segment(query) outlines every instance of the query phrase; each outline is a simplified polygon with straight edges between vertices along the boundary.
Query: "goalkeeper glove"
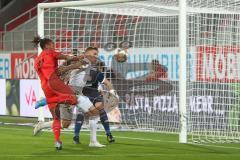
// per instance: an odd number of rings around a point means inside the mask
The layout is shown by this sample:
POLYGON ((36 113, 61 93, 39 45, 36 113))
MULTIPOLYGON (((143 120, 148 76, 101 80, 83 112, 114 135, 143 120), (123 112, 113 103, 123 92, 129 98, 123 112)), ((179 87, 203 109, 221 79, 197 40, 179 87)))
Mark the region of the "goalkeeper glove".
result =
POLYGON ((115 96, 116 96, 119 101, 119 97, 117 93, 114 89, 111 89, 109 92, 115 96))

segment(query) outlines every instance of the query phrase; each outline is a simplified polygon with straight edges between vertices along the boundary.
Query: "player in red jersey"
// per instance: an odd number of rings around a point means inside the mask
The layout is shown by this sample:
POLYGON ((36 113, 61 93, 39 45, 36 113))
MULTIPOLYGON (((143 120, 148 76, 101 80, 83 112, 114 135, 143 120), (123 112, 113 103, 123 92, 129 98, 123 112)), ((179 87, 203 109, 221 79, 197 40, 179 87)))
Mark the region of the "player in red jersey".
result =
POLYGON ((41 86, 45 95, 48 106, 53 118, 53 123, 52 127, 54 135, 55 142, 55 146, 57 150, 62 150, 62 143, 60 139, 61 124, 60 117, 59 104, 64 103, 73 105, 77 105, 77 98, 71 88, 62 81, 59 76, 60 72, 65 72, 72 69, 76 69, 81 68, 82 64, 83 63, 79 62, 64 68, 60 71, 58 68, 58 61, 60 59, 69 61, 74 60, 79 60, 81 57, 76 57, 60 53, 55 51, 55 47, 53 42, 51 39, 45 38, 41 39, 40 37, 35 37, 33 42, 36 46, 40 44, 42 51, 35 60, 34 65, 36 71, 38 75, 41 82, 41 86))
POLYGON ((167 68, 164 66, 160 64, 158 60, 152 60, 151 64, 152 68, 152 70, 150 74, 146 77, 145 81, 148 82, 153 82, 157 81, 161 79, 162 80, 167 80, 168 76, 167 68))

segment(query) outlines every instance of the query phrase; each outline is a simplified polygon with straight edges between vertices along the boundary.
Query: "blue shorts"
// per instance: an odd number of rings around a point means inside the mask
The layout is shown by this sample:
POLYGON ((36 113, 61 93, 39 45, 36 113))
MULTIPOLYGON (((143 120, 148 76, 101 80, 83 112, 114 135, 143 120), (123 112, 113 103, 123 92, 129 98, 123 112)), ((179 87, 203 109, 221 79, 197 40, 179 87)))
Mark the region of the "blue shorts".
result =
POLYGON ((95 106, 96 103, 99 102, 103 102, 103 97, 98 91, 98 90, 87 89, 83 89, 82 94, 83 92, 83 95, 87 96, 93 104, 95 106))

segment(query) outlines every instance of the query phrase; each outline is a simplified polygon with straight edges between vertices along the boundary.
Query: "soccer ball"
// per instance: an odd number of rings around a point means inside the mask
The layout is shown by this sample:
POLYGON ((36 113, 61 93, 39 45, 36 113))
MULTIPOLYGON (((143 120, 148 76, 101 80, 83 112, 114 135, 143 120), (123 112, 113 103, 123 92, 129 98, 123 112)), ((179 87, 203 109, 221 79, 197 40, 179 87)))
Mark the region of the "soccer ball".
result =
POLYGON ((128 57, 128 55, 127 50, 125 50, 117 49, 115 55, 114 53, 114 58, 117 62, 122 63, 127 61, 128 57))

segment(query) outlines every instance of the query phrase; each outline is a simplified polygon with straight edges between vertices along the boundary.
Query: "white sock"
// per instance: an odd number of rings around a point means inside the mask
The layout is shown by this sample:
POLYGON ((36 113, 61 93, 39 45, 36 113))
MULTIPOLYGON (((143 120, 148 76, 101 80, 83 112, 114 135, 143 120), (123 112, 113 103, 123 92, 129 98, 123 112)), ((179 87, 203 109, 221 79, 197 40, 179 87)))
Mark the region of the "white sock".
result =
POLYGON ((49 122, 45 122, 41 124, 41 129, 49 128, 53 127, 52 126, 53 121, 47 121, 49 122))
POLYGON ((94 117, 94 119, 90 119, 89 121, 90 129, 90 143, 94 143, 97 142, 97 121, 94 117))

